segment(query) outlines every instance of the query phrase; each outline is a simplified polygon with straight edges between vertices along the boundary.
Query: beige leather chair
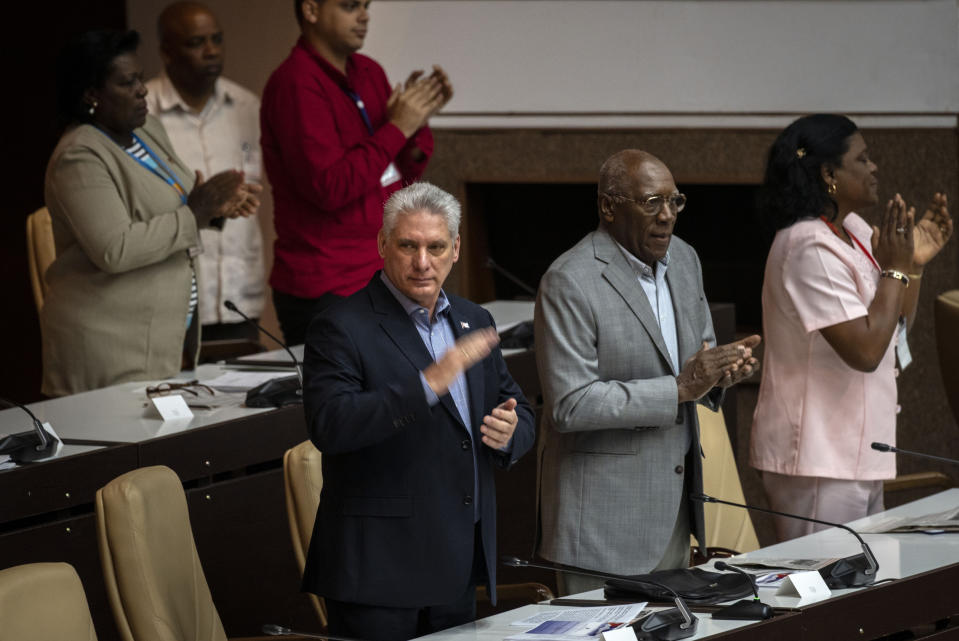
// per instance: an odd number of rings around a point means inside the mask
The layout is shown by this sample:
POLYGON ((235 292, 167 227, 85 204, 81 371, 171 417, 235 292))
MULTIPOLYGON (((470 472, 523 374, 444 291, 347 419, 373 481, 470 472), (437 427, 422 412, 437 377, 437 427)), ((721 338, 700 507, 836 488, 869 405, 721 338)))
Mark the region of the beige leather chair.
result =
POLYGON ((82 583, 73 567, 65 563, 35 563, 17 566, 0 571, 0 639, 14 641, 96 641, 97 638, 82 583))
MULTIPOLYGON (((738 503, 745 503, 741 482, 722 411, 714 412, 701 405, 697 405, 702 447, 705 455, 703 462, 703 480, 705 493, 716 498, 738 503)), ((704 507, 707 539, 699 549, 707 558, 722 552, 746 553, 760 547, 748 510, 708 502, 704 507)))
POLYGON ((56 253, 50 215, 47 207, 42 207, 28 216, 26 223, 26 232, 29 268, 31 283, 36 306, 38 313, 41 309, 47 292, 45 277, 46 270, 56 257, 56 253))
POLYGON ((96 493, 96 510, 99 545, 107 592, 121 638, 125 641, 226 641, 227 637, 217 612, 195 547, 185 494, 180 479, 172 470, 163 465, 137 469, 117 477, 96 493))
MULTIPOLYGON (((286 451, 283 461, 287 512, 295 559, 302 575, 318 506, 323 482, 322 473, 321 453, 314 446, 311 441, 307 440, 286 451)), ((309 594, 322 627, 327 625, 327 616, 322 598, 309 594)))
MULTIPOLYGON (((305 441, 286 451, 284 458, 284 470, 287 510, 294 551, 299 569, 303 571, 322 488, 322 475, 321 454, 310 441, 305 441)), ((548 587, 540 583, 497 584, 498 600, 511 603, 513 607, 554 598, 548 587)), ((321 598, 310 594, 322 625, 327 626, 325 607, 321 598)), ((478 587, 477 592, 477 601, 488 601, 488 596, 484 587, 478 587)))

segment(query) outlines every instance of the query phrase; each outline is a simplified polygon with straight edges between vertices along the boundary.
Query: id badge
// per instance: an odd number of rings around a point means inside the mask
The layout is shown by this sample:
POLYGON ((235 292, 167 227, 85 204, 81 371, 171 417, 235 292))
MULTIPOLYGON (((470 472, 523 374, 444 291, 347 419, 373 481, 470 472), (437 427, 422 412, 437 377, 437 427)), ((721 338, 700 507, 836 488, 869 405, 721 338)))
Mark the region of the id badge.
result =
POLYGON ((904 370, 912 361, 911 353, 908 345, 906 319, 900 318, 898 325, 896 347, 896 353, 899 364, 900 370, 904 370))
POLYGON ((401 175, 393 162, 390 163, 382 175, 380 180, 381 182, 381 186, 386 187, 401 179, 401 175))

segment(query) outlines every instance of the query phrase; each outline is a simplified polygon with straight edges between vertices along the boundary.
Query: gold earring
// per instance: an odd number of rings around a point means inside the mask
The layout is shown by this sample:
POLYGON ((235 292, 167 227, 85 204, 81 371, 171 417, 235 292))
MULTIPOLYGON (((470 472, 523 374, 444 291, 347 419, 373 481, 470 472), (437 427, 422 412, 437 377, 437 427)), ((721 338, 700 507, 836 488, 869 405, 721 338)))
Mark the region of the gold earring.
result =
POLYGON ((91 105, 88 111, 89 115, 93 116, 95 112, 95 110, 98 105, 97 101, 94 100, 91 105))
POLYGON ((836 183, 830 183, 827 188, 827 194, 831 195, 832 196, 836 195, 837 191, 838 191, 838 187, 836 183))

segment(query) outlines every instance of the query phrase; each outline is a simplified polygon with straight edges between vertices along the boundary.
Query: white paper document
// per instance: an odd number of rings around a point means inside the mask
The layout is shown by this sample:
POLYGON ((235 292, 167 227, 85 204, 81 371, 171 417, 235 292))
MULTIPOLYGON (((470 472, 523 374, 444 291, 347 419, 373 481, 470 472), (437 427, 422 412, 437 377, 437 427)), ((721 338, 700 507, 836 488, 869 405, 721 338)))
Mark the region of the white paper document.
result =
POLYGON ((529 630, 507 637, 507 641, 581 641, 585 639, 598 639, 604 632, 620 626, 639 617, 647 603, 643 603, 585 608, 577 608, 559 611, 547 611, 511 623, 511 626, 531 628, 529 630))
POLYGON ((899 533, 918 532, 932 534, 937 534, 947 532, 959 532, 959 506, 946 511, 919 516, 886 517, 871 525, 858 529, 864 533, 899 533))
POLYGON ((289 371, 254 371, 230 370, 213 379, 201 381, 203 384, 224 392, 244 392, 271 379, 290 376, 289 371))

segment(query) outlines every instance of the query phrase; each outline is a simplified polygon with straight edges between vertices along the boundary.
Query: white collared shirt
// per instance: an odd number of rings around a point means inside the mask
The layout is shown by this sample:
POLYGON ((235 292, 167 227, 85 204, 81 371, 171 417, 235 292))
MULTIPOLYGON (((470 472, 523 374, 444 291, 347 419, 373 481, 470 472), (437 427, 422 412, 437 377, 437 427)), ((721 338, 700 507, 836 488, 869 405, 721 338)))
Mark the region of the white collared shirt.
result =
MULTIPOLYGON (((200 113, 193 112, 182 99, 165 73, 147 82, 149 111, 162 122, 178 155, 189 168, 200 170, 206 178, 228 169, 243 169, 249 182, 260 182, 262 174, 259 140, 259 100, 254 94, 224 77, 217 80, 213 95, 200 113)), ((199 303, 200 322, 204 324, 243 322, 240 318, 223 307, 223 300, 232 300, 250 316, 259 317, 263 310, 265 295, 265 271, 261 233, 258 217, 227 219, 222 231, 202 229, 200 233, 204 251, 195 260, 200 298, 199 303)))
POLYGON ((671 363, 677 376, 680 371, 678 339, 675 312, 673 305, 670 291, 665 279, 669 260, 668 252, 658 263, 655 271, 641 260, 633 255, 620 244, 616 242, 619 249, 631 267, 650 304, 653 314, 656 319, 669 354, 671 363))

